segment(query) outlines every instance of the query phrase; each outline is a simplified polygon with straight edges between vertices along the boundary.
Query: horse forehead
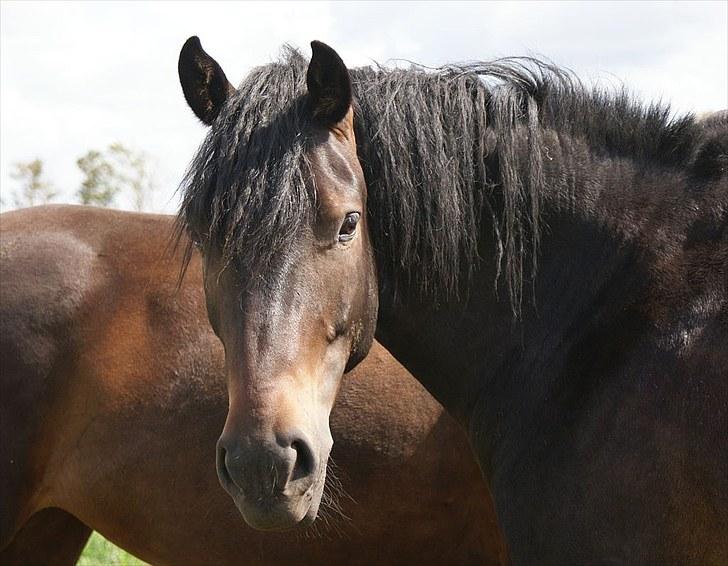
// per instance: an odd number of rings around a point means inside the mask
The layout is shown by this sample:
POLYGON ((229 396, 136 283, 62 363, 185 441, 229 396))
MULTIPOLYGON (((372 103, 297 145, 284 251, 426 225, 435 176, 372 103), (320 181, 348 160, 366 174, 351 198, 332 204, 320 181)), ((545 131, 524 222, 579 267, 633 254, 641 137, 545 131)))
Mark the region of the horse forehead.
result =
POLYGON ((311 165, 314 184, 318 200, 323 204, 330 204, 334 201, 338 201, 342 197, 349 197, 357 195, 360 189, 360 169, 356 155, 352 155, 348 147, 334 141, 318 145, 311 153, 311 165))

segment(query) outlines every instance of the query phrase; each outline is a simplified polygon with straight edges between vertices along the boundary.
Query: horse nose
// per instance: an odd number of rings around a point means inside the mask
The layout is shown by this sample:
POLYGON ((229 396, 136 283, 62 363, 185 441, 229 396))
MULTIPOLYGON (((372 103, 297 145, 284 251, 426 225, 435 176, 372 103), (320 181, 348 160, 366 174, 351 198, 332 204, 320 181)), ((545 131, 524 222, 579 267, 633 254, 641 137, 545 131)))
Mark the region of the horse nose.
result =
POLYGON ((305 435, 296 430, 288 433, 275 435, 275 441, 241 445, 222 438, 218 441, 217 462, 218 476, 223 487, 232 495, 241 495, 246 498, 261 500, 278 494, 289 495, 299 495, 306 491, 314 481, 317 461, 310 442, 305 435))

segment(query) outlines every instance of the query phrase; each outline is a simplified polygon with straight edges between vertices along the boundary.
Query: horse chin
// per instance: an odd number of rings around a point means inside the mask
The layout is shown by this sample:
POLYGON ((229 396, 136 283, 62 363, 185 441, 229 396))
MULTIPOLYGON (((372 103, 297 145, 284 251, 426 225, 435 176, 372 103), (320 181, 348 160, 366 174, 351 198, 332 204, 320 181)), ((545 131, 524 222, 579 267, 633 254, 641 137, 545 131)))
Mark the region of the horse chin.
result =
POLYGON ((313 523, 317 516, 321 498, 321 490, 313 487, 302 495, 288 496, 279 496, 268 500, 248 501, 242 494, 234 498, 235 503, 247 524, 255 529, 265 531, 283 531, 307 526, 313 523))

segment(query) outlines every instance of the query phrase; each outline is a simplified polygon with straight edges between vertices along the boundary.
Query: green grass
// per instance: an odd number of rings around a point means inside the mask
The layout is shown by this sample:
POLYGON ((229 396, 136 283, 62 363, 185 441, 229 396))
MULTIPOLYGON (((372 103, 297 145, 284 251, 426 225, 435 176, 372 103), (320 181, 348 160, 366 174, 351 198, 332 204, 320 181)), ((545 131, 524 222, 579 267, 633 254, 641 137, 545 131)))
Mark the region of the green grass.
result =
POLYGON ((146 563, 112 544, 98 533, 94 532, 87 543, 80 558, 77 563, 77 566, 146 566, 146 563))

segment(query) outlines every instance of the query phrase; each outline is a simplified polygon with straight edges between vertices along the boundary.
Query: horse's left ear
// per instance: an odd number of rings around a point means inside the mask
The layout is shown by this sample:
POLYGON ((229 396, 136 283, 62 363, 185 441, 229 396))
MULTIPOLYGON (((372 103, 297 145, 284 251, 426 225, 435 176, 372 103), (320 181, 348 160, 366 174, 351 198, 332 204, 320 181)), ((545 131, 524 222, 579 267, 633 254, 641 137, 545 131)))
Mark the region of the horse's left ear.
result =
POLYGON ((315 119, 325 126, 333 126, 341 122, 347 114, 351 106, 352 100, 352 88, 348 70, 340 57, 334 49, 319 41, 311 41, 312 57, 307 72, 307 86, 310 99, 312 113, 315 119))
POLYGON ((199 119, 208 126, 212 124, 230 95, 235 92, 235 88, 231 85, 219 64, 209 55, 203 49, 198 37, 192 36, 186 41, 181 50, 178 63, 178 70, 180 81, 186 101, 199 119))

